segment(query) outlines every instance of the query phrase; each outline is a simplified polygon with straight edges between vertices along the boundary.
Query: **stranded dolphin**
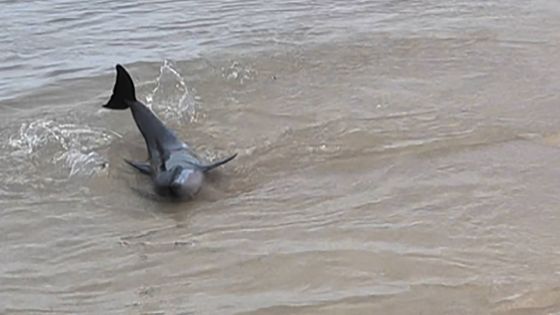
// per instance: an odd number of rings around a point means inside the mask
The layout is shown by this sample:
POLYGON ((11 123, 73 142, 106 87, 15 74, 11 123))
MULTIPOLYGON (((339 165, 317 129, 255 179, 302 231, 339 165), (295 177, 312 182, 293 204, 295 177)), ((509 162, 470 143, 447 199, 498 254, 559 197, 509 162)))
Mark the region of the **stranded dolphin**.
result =
POLYGON ((149 161, 145 162, 124 160, 140 172, 151 176, 156 191, 159 195, 182 199, 189 199, 194 197, 200 190, 205 173, 234 159, 237 154, 210 164, 205 164, 200 161, 186 144, 182 141, 147 107, 136 99, 134 83, 126 70, 120 65, 116 65, 117 74, 112 96, 107 104, 102 106, 109 109, 124 110, 130 108, 137 126, 145 140, 149 161))

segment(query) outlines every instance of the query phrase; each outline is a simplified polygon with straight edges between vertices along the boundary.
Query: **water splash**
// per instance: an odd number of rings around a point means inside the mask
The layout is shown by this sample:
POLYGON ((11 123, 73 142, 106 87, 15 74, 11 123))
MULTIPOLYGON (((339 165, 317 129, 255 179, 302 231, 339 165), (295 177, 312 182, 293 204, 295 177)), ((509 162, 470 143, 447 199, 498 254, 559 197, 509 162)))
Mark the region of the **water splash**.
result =
POLYGON ((184 79, 173 63, 168 60, 164 60, 158 76, 155 81, 155 87, 145 98, 147 106, 159 113, 166 119, 181 119, 186 118, 190 121, 194 121, 196 112, 196 99, 190 91, 184 79))
POLYGON ((229 67, 221 67, 222 73, 222 77, 229 81, 233 81, 237 82, 242 85, 247 81, 254 80, 256 76, 256 71, 249 67, 241 65, 238 61, 233 61, 229 67))
POLYGON ((7 144, 10 150, 9 156, 19 164, 24 163, 31 163, 38 167, 55 164, 61 164, 63 169, 68 169, 67 176, 82 175, 92 175, 104 166, 108 162, 96 150, 108 145, 116 137, 120 137, 119 134, 102 129, 90 127, 86 125, 68 124, 62 124, 50 119, 43 119, 22 123, 17 134, 10 136, 7 144))
POLYGON ((68 151, 64 152, 55 158, 55 161, 64 161, 65 165, 70 166, 70 171, 69 176, 79 175, 90 176, 95 174, 100 169, 104 167, 107 163, 104 157, 103 157, 96 152, 83 152, 77 149, 73 148, 68 151))

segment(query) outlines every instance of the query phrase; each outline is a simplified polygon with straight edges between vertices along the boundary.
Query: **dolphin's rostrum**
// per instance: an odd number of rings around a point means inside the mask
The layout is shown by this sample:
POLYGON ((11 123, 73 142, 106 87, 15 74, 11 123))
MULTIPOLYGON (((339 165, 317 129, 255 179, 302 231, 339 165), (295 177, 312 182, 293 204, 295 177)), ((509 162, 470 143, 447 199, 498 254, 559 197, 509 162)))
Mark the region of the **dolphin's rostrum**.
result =
POLYGON ((112 96, 107 104, 102 106, 111 109, 123 110, 130 108, 137 126, 145 140, 149 161, 144 162, 124 160, 140 172, 151 176, 156 192, 161 195, 182 199, 189 199, 194 197, 199 191, 202 185, 205 173, 234 159, 237 154, 210 164, 203 164, 183 141, 178 138, 170 129, 166 127, 150 109, 136 99, 134 83, 126 70, 120 65, 116 65, 117 74, 112 96))

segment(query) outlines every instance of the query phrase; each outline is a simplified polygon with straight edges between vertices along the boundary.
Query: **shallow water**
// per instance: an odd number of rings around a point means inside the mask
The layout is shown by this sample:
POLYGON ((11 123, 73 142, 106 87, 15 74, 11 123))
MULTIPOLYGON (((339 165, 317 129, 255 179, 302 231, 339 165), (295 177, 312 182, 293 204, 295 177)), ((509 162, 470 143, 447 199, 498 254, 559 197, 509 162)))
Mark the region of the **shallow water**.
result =
POLYGON ((560 5, 553 1, 269 1, 171 1, 149 3, 96 1, 80 3, 65 1, 2 1, 0 45, 0 153, 0 314, 550 314, 560 312, 559 205, 560 175, 560 109, 557 96, 560 58, 560 5), (240 156, 212 175, 197 200, 187 203, 166 203, 152 199, 149 181, 123 164, 123 158, 143 159, 146 155, 142 140, 129 113, 101 109, 112 89, 115 63, 124 63, 137 85, 137 95, 208 161, 238 152, 240 156))

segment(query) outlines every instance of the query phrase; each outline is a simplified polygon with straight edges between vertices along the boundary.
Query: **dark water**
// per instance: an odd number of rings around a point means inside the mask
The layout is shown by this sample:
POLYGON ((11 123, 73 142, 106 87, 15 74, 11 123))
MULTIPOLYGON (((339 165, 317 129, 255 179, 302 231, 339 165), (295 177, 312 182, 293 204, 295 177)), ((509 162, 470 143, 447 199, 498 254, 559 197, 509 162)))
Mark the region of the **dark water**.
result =
POLYGON ((0 163, 0 314, 552 314, 560 312, 559 206, 560 176, 560 110, 557 92, 560 75, 560 5, 553 1, 234 1, 132 2, 3 1, 0 16, 0 163), (238 158, 211 176, 197 201, 180 204, 161 203, 146 197, 150 182, 124 165, 122 158, 143 159, 146 155, 142 140, 129 113, 101 110, 112 89, 115 63, 124 63, 137 84, 137 95, 208 161, 238 151, 238 158))

